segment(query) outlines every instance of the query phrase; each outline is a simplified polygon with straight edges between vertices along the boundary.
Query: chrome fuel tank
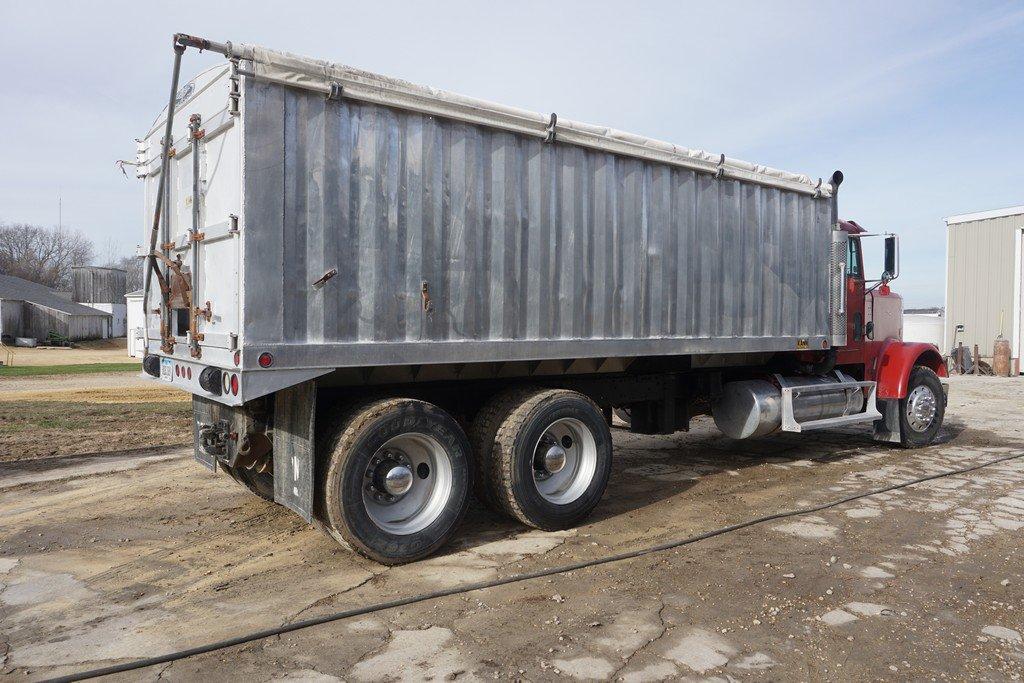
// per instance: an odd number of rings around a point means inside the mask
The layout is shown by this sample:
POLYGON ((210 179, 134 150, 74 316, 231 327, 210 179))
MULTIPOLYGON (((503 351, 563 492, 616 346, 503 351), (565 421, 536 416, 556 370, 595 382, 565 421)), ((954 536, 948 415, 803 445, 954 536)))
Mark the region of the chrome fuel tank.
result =
MULTIPOLYGON (((712 414, 718 429, 731 438, 740 439, 764 436, 779 430, 782 423, 782 393, 780 387, 768 380, 755 379, 729 382, 723 386, 723 395, 713 403, 712 414)), ((799 423, 858 413, 864 409, 864 394, 858 389, 853 390, 837 386, 837 390, 817 393, 797 395, 793 401, 794 417, 799 423)), ((798 377, 775 376, 781 386, 789 387, 812 386, 840 383, 853 380, 837 371, 834 376, 798 377)))

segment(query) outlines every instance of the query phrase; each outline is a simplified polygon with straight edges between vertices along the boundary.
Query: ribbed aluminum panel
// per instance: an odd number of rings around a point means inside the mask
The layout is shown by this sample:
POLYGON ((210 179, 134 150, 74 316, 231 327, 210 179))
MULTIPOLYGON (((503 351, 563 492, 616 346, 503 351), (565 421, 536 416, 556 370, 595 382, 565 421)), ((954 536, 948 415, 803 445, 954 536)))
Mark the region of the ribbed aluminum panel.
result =
POLYGON ((795 349, 800 339, 817 345, 829 335, 829 259, 832 218, 831 200, 585 148, 363 102, 329 100, 314 92, 244 79, 243 345, 248 353, 273 347, 289 365, 340 366, 401 363, 795 349), (334 267, 339 273, 318 289, 311 284, 334 267))

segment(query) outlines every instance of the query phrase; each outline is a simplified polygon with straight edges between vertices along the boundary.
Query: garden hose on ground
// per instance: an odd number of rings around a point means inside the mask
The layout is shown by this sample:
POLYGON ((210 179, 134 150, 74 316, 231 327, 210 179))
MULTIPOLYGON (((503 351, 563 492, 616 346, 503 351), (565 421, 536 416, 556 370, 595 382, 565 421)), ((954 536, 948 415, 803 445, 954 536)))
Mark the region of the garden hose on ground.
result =
POLYGON ((681 547, 767 522, 819 512, 858 500, 950 476, 963 474, 1024 457, 1022 452, 967 467, 929 475, 835 500, 824 504, 779 512, 755 518, 692 536, 622 553, 514 575, 508 577, 472 583, 347 610, 250 633, 166 654, 129 661, 124 663, 62 676, 49 680, 58 682, 77 681, 134 670, 170 662, 312 627, 345 619, 450 596, 507 585, 636 558, 681 547))

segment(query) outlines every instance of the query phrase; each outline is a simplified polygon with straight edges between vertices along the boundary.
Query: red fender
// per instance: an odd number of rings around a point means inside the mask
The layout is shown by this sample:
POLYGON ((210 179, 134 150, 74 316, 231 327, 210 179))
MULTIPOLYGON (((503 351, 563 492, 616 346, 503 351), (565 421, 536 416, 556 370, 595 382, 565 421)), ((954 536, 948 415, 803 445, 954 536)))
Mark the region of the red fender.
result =
POLYGON ((904 342, 897 340, 888 340, 882 346, 878 356, 875 374, 877 385, 877 399, 895 399, 904 398, 907 394, 909 376, 914 366, 919 365, 928 367, 941 377, 948 377, 945 364, 937 347, 933 344, 917 342, 904 342))

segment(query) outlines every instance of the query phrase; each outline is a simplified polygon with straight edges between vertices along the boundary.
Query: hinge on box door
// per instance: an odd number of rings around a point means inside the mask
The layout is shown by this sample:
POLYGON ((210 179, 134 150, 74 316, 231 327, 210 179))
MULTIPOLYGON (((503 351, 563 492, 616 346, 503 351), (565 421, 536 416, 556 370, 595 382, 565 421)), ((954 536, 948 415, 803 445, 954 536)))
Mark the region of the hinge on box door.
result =
POLYGON ((169 251, 173 250, 176 246, 175 242, 166 242, 161 245, 161 250, 165 251, 169 251))
POLYGON ((208 323, 211 320, 212 316, 211 302, 206 300, 204 308, 200 308, 196 307, 195 311, 197 316, 201 316, 205 318, 208 323))
POLYGON ((230 226, 228 232, 236 235, 239 231, 238 222, 238 216, 234 214, 229 214, 230 226))
POLYGON ((230 58, 229 95, 229 115, 234 116, 238 116, 240 112, 239 108, 240 94, 240 80, 238 70, 240 60, 236 57, 230 58))
POLYGON ((328 100, 337 101, 341 100, 344 92, 342 84, 335 82, 331 82, 329 85, 330 89, 326 96, 328 100))
POLYGON ((550 143, 556 142, 557 130, 556 132, 557 120, 557 113, 551 113, 545 139, 545 142, 550 143))
POLYGON ((192 242, 202 242, 205 238, 205 233, 201 232, 189 232, 189 240, 192 242))
POLYGON ((720 158, 715 170, 714 174, 716 178, 723 178, 725 171, 725 162, 726 158, 725 154, 721 154, 720 158))
POLYGON ((205 135, 205 129, 200 128, 198 127, 201 121, 201 118, 199 114, 192 114, 189 119, 190 129, 190 137, 195 140, 201 140, 205 135))

